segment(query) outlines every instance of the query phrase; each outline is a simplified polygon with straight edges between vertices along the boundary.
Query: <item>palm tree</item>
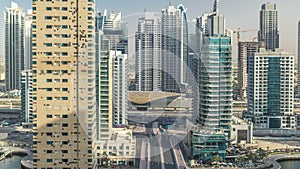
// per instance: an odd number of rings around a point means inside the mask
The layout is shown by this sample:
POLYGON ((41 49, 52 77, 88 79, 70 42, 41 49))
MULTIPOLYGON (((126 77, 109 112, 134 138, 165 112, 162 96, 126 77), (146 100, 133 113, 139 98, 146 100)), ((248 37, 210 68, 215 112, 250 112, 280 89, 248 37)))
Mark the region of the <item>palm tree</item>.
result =
POLYGON ((216 155, 212 157, 214 158, 212 160, 217 163, 217 167, 219 168, 219 162, 224 160, 222 158, 220 155, 216 155))

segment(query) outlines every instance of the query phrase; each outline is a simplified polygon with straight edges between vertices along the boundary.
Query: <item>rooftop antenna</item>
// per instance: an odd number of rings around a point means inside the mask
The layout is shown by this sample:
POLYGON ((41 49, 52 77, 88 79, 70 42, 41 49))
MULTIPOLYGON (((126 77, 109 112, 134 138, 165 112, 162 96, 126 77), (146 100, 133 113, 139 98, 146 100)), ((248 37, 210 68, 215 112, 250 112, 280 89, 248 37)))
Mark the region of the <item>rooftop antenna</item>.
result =
POLYGON ((216 15, 219 15, 219 0, 215 0, 214 4, 213 11, 216 15))

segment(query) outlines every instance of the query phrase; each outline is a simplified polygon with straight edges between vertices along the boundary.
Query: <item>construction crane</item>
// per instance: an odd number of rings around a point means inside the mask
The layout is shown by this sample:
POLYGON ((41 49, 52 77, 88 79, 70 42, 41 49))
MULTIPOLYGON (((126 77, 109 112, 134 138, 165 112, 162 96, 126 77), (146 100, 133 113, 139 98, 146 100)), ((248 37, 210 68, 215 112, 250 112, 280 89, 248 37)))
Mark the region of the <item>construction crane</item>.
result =
POLYGON ((251 32, 259 31, 256 29, 242 30, 241 31, 239 27, 237 31, 234 31, 232 32, 237 34, 237 41, 240 42, 240 33, 251 32))

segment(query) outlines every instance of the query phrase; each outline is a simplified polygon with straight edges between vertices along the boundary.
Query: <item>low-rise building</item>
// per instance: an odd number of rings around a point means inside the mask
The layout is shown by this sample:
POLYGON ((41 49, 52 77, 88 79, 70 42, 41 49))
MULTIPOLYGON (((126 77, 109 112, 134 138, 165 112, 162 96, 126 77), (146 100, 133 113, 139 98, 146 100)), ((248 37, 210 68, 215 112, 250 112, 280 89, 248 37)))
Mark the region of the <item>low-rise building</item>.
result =
POLYGON ((190 133, 191 149, 191 158, 195 160, 208 161, 212 161, 215 156, 220 156, 224 161, 226 157, 226 139, 227 137, 223 129, 207 130, 206 129, 199 126, 194 126, 190 133))
POLYGON ((249 121, 238 118, 239 117, 232 117, 231 134, 231 140, 236 143, 238 144, 242 142, 244 142, 248 144, 252 144, 253 136, 253 123, 249 121))
POLYGON ((97 154, 101 166, 134 166, 135 162, 136 146, 136 141, 135 137, 133 137, 131 129, 123 128, 112 128, 109 139, 104 141, 98 141, 97 154))

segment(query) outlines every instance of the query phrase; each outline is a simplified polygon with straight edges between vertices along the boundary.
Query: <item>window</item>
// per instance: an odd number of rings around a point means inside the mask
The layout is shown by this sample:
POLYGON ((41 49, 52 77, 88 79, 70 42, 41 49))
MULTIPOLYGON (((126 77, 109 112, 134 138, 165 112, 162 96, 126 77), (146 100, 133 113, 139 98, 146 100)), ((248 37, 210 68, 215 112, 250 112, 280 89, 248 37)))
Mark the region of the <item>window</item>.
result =
POLYGON ((62 16, 62 20, 67 20, 69 18, 66 16, 62 16))
POLYGON ((52 88, 46 88, 46 91, 52 91, 52 88))
POLYGON ((61 7, 62 11, 67 11, 69 9, 66 7, 62 7, 62 9, 61 7))
POLYGON ((68 54, 68 52, 62 52, 62 54, 61 52, 62 56, 67 56, 68 54))
POLYGON ((54 125, 51 123, 47 123, 46 126, 48 127, 52 127, 54 125))
POLYGON ((45 45, 48 47, 52 47, 52 43, 46 43, 45 45))
POLYGON ((46 144, 49 145, 53 144, 53 141, 47 141, 46 144))
POLYGON ((63 97, 60 99, 64 100, 68 100, 68 97, 63 97))
POLYGON ((46 97, 46 100, 52 100, 52 97, 46 97))
POLYGON ((45 117, 49 118, 52 118, 52 115, 48 115, 45 117))
POLYGON ((68 153, 68 150, 61 150, 61 152, 65 154, 66 153, 68 153))
POLYGON ((51 20, 52 18, 52 16, 45 16, 45 20, 51 20))
POLYGON ((45 52, 46 56, 52 56, 52 52, 46 52, 46 54, 45 52))
POLYGON ((46 34, 46 36, 45 34, 46 38, 52 38, 52 34, 46 34))
POLYGON ((68 123, 62 123, 62 127, 68 127, 68 123))
POLYGON ((68 79, 62 79, 62 82, 68 82, 68 79))
POLYGON ((54 26, 51 25, 46 25, 46 29, 50 29, 54 26))
POLYGON ((46 161, 50 163, 51 162, 53 162, 53 159, 47 159, 46 161))
POLYGON ((68 159, 62 159, 62 163, 63 162, 67 163, 68 161, 68 159))
POLYGON ((62 118, 68 118, 68 115, 62 115, 62 118))
POLYGON ((62 48, 63 47, 65 47, 69 46, 68 43, 61 43, 62 48))
POLYGON ((68 27, 68 25, 62 25, 62 27, 61 25, 62 29, 67 29, 68 27))
POLYGON ((68 34, 62 34, 61 37, 64 38, 68 38, 68 34))
POLYGON ((68 133, 66 132, 62 132, 62 136, 68 136, 68 133))
POLYGON ((51 11, 53 9, 50 7, 46 7, 46 11, 51 11))
POLYGON ((61 61, 62 65, 67 65, 68 63, 68 61, 61 61))
POLYGON ((52 79, 46 79, 46 82, 52 82, 52 79))

